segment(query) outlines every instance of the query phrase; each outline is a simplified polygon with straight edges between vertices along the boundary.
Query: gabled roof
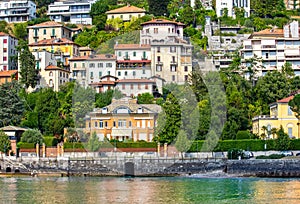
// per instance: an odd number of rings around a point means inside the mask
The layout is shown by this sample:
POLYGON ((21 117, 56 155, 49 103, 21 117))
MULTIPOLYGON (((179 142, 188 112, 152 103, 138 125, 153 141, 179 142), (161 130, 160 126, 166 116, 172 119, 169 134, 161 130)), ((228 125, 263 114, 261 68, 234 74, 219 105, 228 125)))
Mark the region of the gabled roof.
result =
POLYGON ((73 44, 77 45, 77 44, 70 40, 66 38, 54 38, 52 39, 46 39, 36 42, 29 44, 29 46, 36 46, 51 45, 58 45, 73 44))
POLYGON ((19 71, 17 70, 10 70, 6 71, 0 71, 0 77, 11 77, 12 75, 17 73, 19 71))
POLYGON ((7 131, 25 131, 28 129, 24 128, 15 126, 7 126, 0 128, 0 130, 7 131))
POLYGON ((128 5, 126 6, 112 10, 106 12, 106 14, 111 14, 126 13, 145 13, 146 11, 145 9, 139 8, 134 6, 128 5))
POLYGON ((294 98, 294 95, 290 95, 292 96, 289 96, 285 98, 278 100, 277 103, 287 103, 294 98))
POLYGON ((31 26, 28 26, 28 28, 39 28, 43 27, 41 28, 48 27, 63 27, 64 25, 60 23, 53 21, 48 21, 46 22, 45 22, 31 26))
POLYGON ((45 69, 46 71, 53 70, 59 70, 67 72, 71 72, 70 71, 54 65, 48 65, 45 69))
POLYGON ((153 19, 151 20, 143 23, 140 25, 155 24, 173 24, 179 26, 184 26, 186 25, 180 22, 172 21, 164 19, 153 19))
POLYGON ((116 44, 114 47, 114 49, 118 49, 116 50, 122 49, 126 50, 127 49, 149 49, 149 50, 151 49, 151 45, 147 44, 116 44))
POLYGON ((268 37, 273 38, 275 37, 279 38, 284 37, 283 29, 271 28, 273 29, 266 29, 256 32, 252 33, 250 37, 248 38, 253 38, 266 37, 264 38, 268 37))
POLYGON ((2 37, 7 36, 14 38, 16 38, 16 37, 10 34, 4 33, 5 32, 0 32, 0 36, 4 36, 2 37))

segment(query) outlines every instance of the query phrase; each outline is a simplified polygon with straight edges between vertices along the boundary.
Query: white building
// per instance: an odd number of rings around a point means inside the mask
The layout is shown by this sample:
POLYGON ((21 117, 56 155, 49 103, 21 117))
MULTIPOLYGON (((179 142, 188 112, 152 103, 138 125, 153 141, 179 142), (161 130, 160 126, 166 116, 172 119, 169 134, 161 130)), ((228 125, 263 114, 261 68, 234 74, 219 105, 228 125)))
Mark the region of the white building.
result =
POLYGON ((116 76, 120 79, 143 79, 148 78, 152 76, 151 67, 151 46, 149 45, 137 44, 116 44, 114 48, 117 59, 116 76))
POLYGON ((14 56, 17 56, 16 46, 18 45, 18 40, 14 37, 8 34, 1 32, 0 33, 0 54, 1 52, 0 59, 0 71, 14 70, 18 68, 17 64, 18 66, 17 60, 14 60, 10 57, 14 56))
POLYGON ((246 16, 244 17, 249 17, 250 15, 250 0, 216 0, 216 13, 218 17, 220 17, 224 15, 224 13, 226 10, 227 8, 228 13, 226 14, 230 17, 231 17, 235 18, 234 7, 243 8, 245 11, 244 15, 246 16))
POLYGON ((144 9, 129 5, 126 6, 112 10, 106 12, 107 16, 107 19, 112 19, 119 18, 123 20, 124 21, 129 21, 133 18, 139 18, 145 15, 146 11, 145 9, 144 9))
POLYGON ((277 70, 281 70, 282 66, 287 62, 291 64, 294 71, 296 75, 300 75, 300 47, 299 28, 297 20, 289 24, 284 26, 284 29, 266 29, 258 32, 254 32, 249 38, 243 42, 242 56, 243 66, 246 67, 250 65, 246 60, 254 57, 261 58, 263 62, 259 62, 256 67, 257 71, 257 76, 261 76, 267 73, 267 71, 277 70))
POLYGON ((186 82, 189 74, 192 70, 192 46, 189 42, 189 39, 185 39, 183 36, 183 32, 184 24, 173 21, 166 20, 162 19, 153 19, 153 20, 146 22, 142 24, 142 29, 140 35, 140 44, 147 44, 151 45, 151 60, 152 76, 154 75, 162 78, 166 80, 166 83, 175 83, 182 84, 186 82))
POLYGON ((82 86, 86 87, 90 84, 97 83, 95 82, 100 82, 101 77, 106 75, 110 75, 115 76, 116 72, 116 58, 114 55, 108 54, 105 55, 103 54, 99 55, 93 55, 76 57, 69 59, 71 71, 72 73, 72 79, 73 79, 79 82, 82 86))
POLYGON ((4 20, 5 21, 9 23, 13 23, 26 22, 36 18, 36 5, 33 1, 25 0, 2 0, 0 3, 0 21, 4 20))
POLYGON ((119 90, 126 96, 131 97, 135 96, 136 97, 144 93, 149 93, 153 94, 156 88, 156 83, 154 80, 144 79, 122 79, 117 81, 116 86, 115 88, 119 90))
POLYGON ((66 22, 74 24, 87 24, 91 25, 92 23, 92 19, 90 15, 89 15, 91 8, 92 4, 96 2, 96 0, 70 0, 72 1, 55 2, 49 5, 48 8, 48 12, 47 14, 51 20, 53 20, 57 22, 66 22))

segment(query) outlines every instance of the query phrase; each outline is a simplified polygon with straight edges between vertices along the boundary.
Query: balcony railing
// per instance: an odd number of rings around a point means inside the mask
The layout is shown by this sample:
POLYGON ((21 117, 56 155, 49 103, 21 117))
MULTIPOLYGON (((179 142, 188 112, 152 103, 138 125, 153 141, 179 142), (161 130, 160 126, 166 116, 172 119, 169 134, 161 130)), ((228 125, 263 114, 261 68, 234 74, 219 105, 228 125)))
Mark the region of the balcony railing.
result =
POLYGON ((277 116, 273 116, 272 114, 272 116, 268 115, 261 115, 253 117, 252 121, 253 120, 257 120, 259 119, 266 120, 277 120, 277 116))

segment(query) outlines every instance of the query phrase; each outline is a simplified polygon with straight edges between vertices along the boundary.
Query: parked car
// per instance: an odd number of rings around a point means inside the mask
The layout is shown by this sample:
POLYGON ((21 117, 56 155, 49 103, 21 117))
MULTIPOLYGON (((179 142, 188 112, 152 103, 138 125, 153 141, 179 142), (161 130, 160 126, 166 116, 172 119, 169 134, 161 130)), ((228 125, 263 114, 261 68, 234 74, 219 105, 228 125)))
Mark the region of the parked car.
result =
POLYGON ((249 151, 243 151, 243 158, 248 159, 255 157, 254 156, 253 152, 249 151))
POLYGON ((282 151, 281 154, 285 156, 293 156, 294 155, 292 151, 282 151))
POLYGON ((300 156, 300 153, 297 153, 296 156, 300 156))

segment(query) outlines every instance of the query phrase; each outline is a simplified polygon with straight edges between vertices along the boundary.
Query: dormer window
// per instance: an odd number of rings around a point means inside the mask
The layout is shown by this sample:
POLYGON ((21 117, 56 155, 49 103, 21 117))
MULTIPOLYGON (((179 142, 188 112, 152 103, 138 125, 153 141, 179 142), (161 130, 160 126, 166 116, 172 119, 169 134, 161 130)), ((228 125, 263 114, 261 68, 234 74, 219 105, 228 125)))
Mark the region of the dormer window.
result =
POLYGON ((138 113, 143 113, 143 109, 142 108, 138 108, 138 112, 137 110, 138 113))
POLYGON ((105 107, 103 108, 102 109, 102 114, 107 114, 107 108, 105 107))

